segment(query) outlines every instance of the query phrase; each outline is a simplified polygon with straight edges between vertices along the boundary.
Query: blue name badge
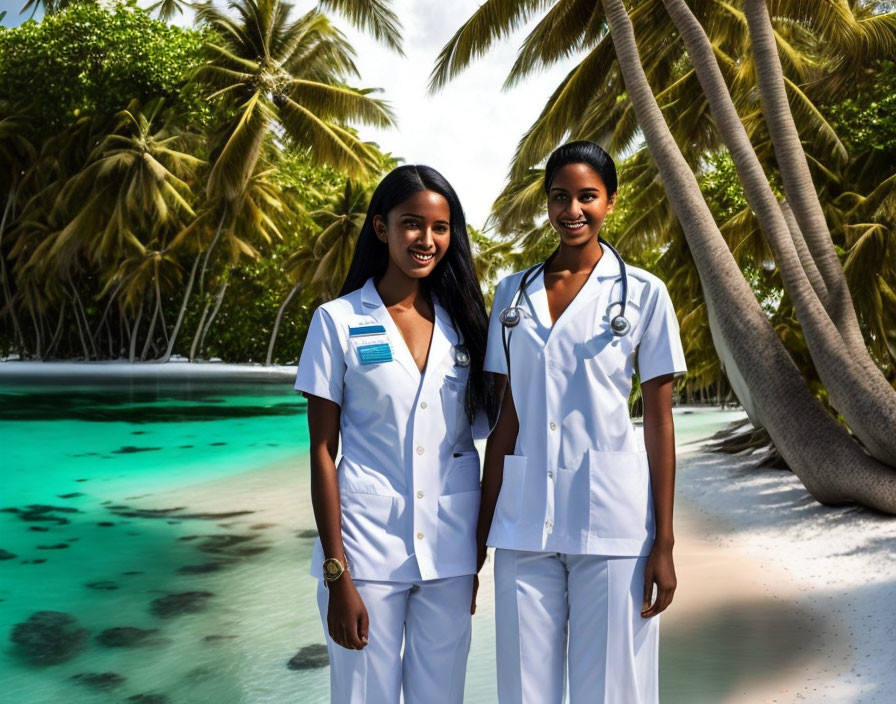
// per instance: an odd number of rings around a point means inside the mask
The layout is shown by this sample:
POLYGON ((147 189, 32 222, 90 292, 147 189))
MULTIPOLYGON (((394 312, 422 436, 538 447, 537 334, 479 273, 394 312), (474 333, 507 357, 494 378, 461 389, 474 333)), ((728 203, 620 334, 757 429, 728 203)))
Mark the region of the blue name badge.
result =
POLYGON ((384 326, 374 324, 362 326, 349 327, 349 333, 351 341, 357 352, 360 364, 365 365, 379 364, 393 361, 392 352, 384 326))

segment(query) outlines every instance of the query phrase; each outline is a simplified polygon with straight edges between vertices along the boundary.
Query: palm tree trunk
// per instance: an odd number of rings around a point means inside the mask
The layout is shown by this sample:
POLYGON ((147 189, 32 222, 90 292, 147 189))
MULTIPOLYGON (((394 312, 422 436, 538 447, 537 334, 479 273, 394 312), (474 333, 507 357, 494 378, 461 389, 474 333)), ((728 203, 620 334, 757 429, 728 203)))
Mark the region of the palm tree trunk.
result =
POLYGON ((229 284, 229 274, 223 282, 215 296, 215 305, 207 322, 204 326, 199 341, 199 354, 201 355, 204 348, 205 339, 221 307, 224 297, 225 292, 229 284))
POLYGON ((765 119, 774 148, 785 193, 801 231, 824 279, 830 295, 825 307, 853 354, 867 355, 867 350, 857 319, 841 264, 833 244, 789 105, 773 30, 765 0, 745 0, 744 7, 756 67, 757 81, 765 119))
POLYGON ((75 300, 73 297, 72 308, 80 340, 84 354, 85 361, 90 360, 90 353, 85 339, 83 329, 75 300))
POLYGON ((46 352, 46 357, 50 358, 58 343, 61 337, 63 326, 65 307, 65 301, 63 300, 60 310, 59 319, 54 333, 46 352))
POLYGON ((199 345, 199 342, 212 302, 211 300, 206 300, 200 318, 199 322, 195 331, 189 354, 189 361, 193 362, 195 359, 199 345))
POLYGON ((206 272, 212 253, 220 239, 227 212, 227 207, 225 206, 220 217, 215 236, 207 251, 203 260, 203 263, 199 278, 199 292, 202 293, 204 289, 204 281, 206 272))
POLYGON ((36 358, 42 359, 42 345, 41 328, 35 314, 33 302, 30 298, 27 302, 27 307, 29 311, 35 331, 36 350, 35 353, 36 358))
POLYGON ((284 301, 279 308, 275 321, 270 340, 265 363, 265 366, 271 366, 274 347, 282 317, 284 311, 295 294, 301 289, 301 279, 293 287, 284 301))
POLYGON ((137 316, 134 323, 134 326, 130 332, 129 359, 129 363, 134 363, 135 361, 136 345, 140 322, 142 318, 144 306, 143 300, 141 299, 140 305, 137 316))
POLYGON ((891 513, 896 513, 896 472, 864 453, 809 392, 799 372, 757 302, 716 225, 691 168, 679 150, 652 93, 641 64, 631 22, 622 0, 602 0, 623 78, 637 118, 666 189, 668 199, 681 224, 701 278, 713 340, 730 383, 755 424, 766 428, 782 456, 814 497, 825 504, 857 502, 891 513))
POLYGON ((198 252, 193 264, 187 286, 177 319, 165 352, 158 361, 165 362, 169 361, 181 327, 187 306, 192 290, 201 256, 201 252, 198 252))
POLYGON ((785 288, 793 303, 817 371, 829 394, 832 404, 844 417, 852 430, 876 459, 896 468, 896 393, 871 359, 863 342, 861 351, 851 349, 844 341, 813 287, 799 254, 798 244, 804 241, 799 223, 788 224, 783 211, 767 180, 734 105, 716 60, 712 46, 701 25, 683 0, 664 0, 667 9, 685 44, 709 104, 714 121, 732 157, 747 198, 773 251, 785 288))
POLYGON ((145 341, 140 358, 141 362, 146 360, 149 349, 152 342, 156 324, 158 318, 160 305, 160 301, 157 299, 155 303, 148 332, 145 341))
POLYGON ((14 198, 14 189, 11 187, 7 197, 2 216, 0 220, 0 278, 2 278, 2 284, 6 306, 10 316, 13 326, 15 338, 19 346, 19 352, 23 355, 25 346, 24 339, 15 309, 8 281, 5 257, 2 248, 2 242, 8 217, 14 198))
MULTIPOLYGON (((94 358, 98 359, 99 357, 97 345, 90 329, 89 323, 86 312, 78 292, 71 277, 69 275, 69 283, 73 296, 73 311, 78 325, 79 333, 81 333, 81 325, 80 320, 83 319, 84 332, 92 350, 93 350, 94 358), (79 318, 79 309, 80 311, 80 319, 79 318)), ((86 358, 89 359, 89 353, 86 358)))

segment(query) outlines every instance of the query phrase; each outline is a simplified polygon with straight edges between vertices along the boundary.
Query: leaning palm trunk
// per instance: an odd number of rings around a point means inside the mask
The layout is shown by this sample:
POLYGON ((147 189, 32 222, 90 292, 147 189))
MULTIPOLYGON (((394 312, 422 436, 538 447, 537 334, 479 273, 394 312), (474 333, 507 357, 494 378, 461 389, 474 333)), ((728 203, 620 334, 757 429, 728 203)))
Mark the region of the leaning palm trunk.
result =
POLYGON ((284 312, 289 303, 297 292, 301 289, 301 280, 295 284, 278 310, 270 340, 265 363, 265 366, 271 366, 274 347, 278 334, 281 321, 284 312))
POLYGON ((809 392, 799 372, 760 307, 727 246, 700 191, 696 178, 677 146, 652 93, 640 61, 631 22, 622 0, 602 0, 623 78, 637 118, 666 189, 668 199, 684 231, 699 274, 706 302, 713 340, 731 384, 755 424, 765 427, 783 458, 815 498, 827 504, 856 502, 896 514, 896 471, 866 455, 809 392))
POLYGON ((4 208, 2 218, 0 218, 0 278, 2 278, 2 284, 6 309, 12 321, 15 339, 19 347, 19 352, 24 356, 25 348, 25 344, 24 339, 18 319, 8 282, 5 257, 2 252, 2 248, 3 234, 5 230, 8 217, 12 206, 15 193, 14 189, 10 188, 4 208))
MULTIPOLYGON (((860 352, 850 348, 829 316, 804 267, 807 255, 800 256, 797 245, 803 246, 802 229, 798 221, 789 224, 770 186, 734 106, 707 35, 683 0, 663 0, 685 44, 722 139, 728 147, 748 200, 772 249, 786 290, 794 304, 812 358, 834 406, 844 417, 852 430, 874 457, 896 468, 896 393, 870 358, 863 344, 860 352)), ((774 107, 790 114, 786 102, 774 107)), ((797 141, 800 157, 806 160, 797 141)), ((845 298, 852 309, 848 291, 845 298)))
POLYGON ((206 337, 223 303, 224 295, 229 284, 229 271, 227 279, 226 277, 215 296, 215 305, 208 320, 202 328, 199 340, 199 354, 201 355, 204 349, 206 337))
POLYGON ((784 190, 800 229, 826 283, 829 293, 829 301, 824 301, 833 321, 853 354, 867 357, 867 352, 840 262, 832 241, 788 102, 774 34, 765 0, 745 0, 744 8, 756 66, 757 81, 765 120, 773 145, 784 190))
POLYGON ((198 252, 193 264, 187 286, 174 328, 169 339, 165 353, 159 359, 160 362, 166 362, 170 360, 183 320, 195 280, 198 267, 202 253, 198 252))

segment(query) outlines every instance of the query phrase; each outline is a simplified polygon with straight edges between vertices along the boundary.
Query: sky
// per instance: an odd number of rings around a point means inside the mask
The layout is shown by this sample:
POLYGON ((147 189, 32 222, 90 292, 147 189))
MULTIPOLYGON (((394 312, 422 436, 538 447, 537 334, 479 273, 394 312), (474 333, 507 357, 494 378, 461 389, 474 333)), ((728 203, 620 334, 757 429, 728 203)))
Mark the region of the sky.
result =
MULTIPOLYGON (((382 149, 404 159, 405 163, 424 163, 437 169, 452 183, 462 200, 469 224, 479 228, 485 224, 492 203, 505 183, 507 170, 517 142, 539 114, 548 96, 575 63, 571 60, 559 64, 505 93, 500 89, 525 35, 525 28, 501 42, 435 96, 427 94, 428 78, 440 49, 481 3, 477 0, 392 0, 392 6, 403 24, 403 58, 353 28, 343 18, 334 18, 355 46, 361 78, 355 86, 382 89, 381 97, 389 101, 399 121, 396 129, 382 130, 360 127, 361 138, 377 142, 382 149)), ((27 0, 0 0, 0 11, 7 10, 4 26, 17 25, 26 16, 18 13, 27 0)), ((294 3, 296 16, 314 6, 314 2, 298 0, 294 3)), ((190 18, 179 18, 178 24, 190 24, 190 18)))

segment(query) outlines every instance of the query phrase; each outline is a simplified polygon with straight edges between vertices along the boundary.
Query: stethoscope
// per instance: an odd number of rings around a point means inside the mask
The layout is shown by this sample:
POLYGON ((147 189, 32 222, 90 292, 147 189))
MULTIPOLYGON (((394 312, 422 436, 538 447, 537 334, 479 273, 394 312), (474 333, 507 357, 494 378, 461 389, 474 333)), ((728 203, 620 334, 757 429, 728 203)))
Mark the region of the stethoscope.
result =
MULTIPOLYGON (((502 326, 502 338, 506 361, 508 382, 510 377, 510 341, 513 330, 521 321, 525 311, 521 305, 522 299, 526 298, 531 311, 532 306, 528 296, 528 287, 538 274, 542 273, 547 265, 553 260, 559 250, 555 250, 546 260, 528 269, 522 276, 516 293, 509 306, 503 309, 499 315, 499 320, 502 326)), ((620 305, 620 312, 610 320, 610 328, 614 336, 620 337, 628 334, 631 329, 631 324, 625 316, 628 288, 627 271, 625 263, 617 250, 601 238, 597 240, 610 250, 616 258, 620 267, 620 277, 622 292, 621 300, 612 302, 607 307, 608 312, 616 305, 620 305)))

